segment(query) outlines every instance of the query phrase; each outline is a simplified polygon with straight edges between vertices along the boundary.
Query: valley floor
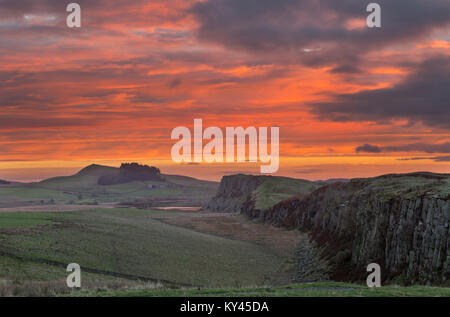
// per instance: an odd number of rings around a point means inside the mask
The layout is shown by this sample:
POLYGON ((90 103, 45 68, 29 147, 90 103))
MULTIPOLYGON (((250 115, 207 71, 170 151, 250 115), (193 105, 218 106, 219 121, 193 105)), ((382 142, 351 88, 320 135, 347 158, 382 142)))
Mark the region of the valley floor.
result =
POLYGON ((0 213, 0 296, 222 296, 226 297, 285 296, 450 296, 450 288, 384 286, 378 289, 370 289, 363 285, 332 282, 292 284, 292 278, 297 272, 294 257, 299 242, 308 238, 296 230, 288 230, 250 221, 240 215, 187 210, 142 210, 131 208, 93 207, 88 209, 66 206, 49 208, 46 213, 41 205, 39 209, 30 209, 14 212, 10 210, 0 213), (82 289, 78 291, 69 290, 65 284, 67 274, 65 267, 70 263, 79 263, 82 269, 82 289))
POLYGON ((301 233, 251 222, 238 215, 178 210, 140 210, 132 208, 100 208, 82 209, 63 206, 63 211, 54 206, 45 213, 42 209, 0 213, 0 295, 38 295, 41 290, 48 295, 67 292, 64 288, 66 273, 65 266, 70 263, 79 263, 82 269, 82 279, 85 286, 93 289, 129 287, 146 287, 150 284, 169 286, 222 287, 240 287, 256 285, 284 285, 290 283, 295 271, 294 252, 301 233))

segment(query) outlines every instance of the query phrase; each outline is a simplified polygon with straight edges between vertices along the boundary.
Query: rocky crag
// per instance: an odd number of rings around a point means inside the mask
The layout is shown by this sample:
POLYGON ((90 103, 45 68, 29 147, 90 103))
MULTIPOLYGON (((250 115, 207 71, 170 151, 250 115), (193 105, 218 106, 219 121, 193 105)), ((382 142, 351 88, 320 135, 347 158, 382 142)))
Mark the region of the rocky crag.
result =
MULTIPOLYGON (((449 226, 450 214, 450 174, 413 173, 400 175, 388 175, 367 179, 354 179, 346 183, 340 182, 324 185, 308 194, 303 193, 284 200, 266 208, 259 207, 254 195, 248 194, 242 203, 233 207, 251 218, 281 226, 299 229, 310 235, 313 248, 302 246, 299 250, 299 257, 305 256, 306 252, 319 253, 321 260, 327 263, 327 272, 333 280, 365 280, 367 264, 375 262, 382 266, 382 280, 391 280, 407 284, 419 283, 423 284, 448 285, 450 270, 449 226)), ((308 270, 299 269, 299 276, 307 274, 308 270)), ((234 191, 238 190, 238 184, 233 184, 234 191)))
POLYGON ((224 176, 221 182, 217 193, 215 197, 209 201, 205 208, 217 212, 234 212, 239 213, 246 202, 250 200, 260 209, 265 209, 291 196, 301 194, 308 194, 321 186, 319 183, 303 180, 283 177, 265 176, 256 176, 239 174, 239 175, 224 176))

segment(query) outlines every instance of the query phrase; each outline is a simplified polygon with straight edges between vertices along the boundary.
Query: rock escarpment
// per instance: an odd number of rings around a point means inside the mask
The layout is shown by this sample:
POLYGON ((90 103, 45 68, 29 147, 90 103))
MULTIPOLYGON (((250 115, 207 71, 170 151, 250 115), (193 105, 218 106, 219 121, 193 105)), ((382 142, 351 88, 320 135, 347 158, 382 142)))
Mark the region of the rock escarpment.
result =
POLYGON ((450 267, 450 240, 449 236, 450 208, 450 174, 415 173, 402 175, 388 175, 370 179, 355 179, 347 183, 338 183, 326 185, 305 196, 287 199, 267 209, 258 208, 250 195, 243 203, 239 211, 251 218, 281 226, 299 229, 309 233, 321 253, 321 257, 330 264, 331 277, 335 279, 350 280, 364 279, 367 274, 365 270, 369 263, 375 262, 381 265, 383 278, 408 283, 434 284, 439 285, 449 283, 450 267))
POLYGON ((141 165, 137 163, 122 163, 118 172, 114 170, 114 173, 103 175, 98 178, 98 185, 113 185, 129 183, 135 181, 163 181, 159 168, 153 167, 154 166, 141 165))
POLYGON ((209 201, 205 208, 215 212, 240 212, 246 202, 250 201, 254 203, 257 208, 264 209, 268 208, 281 201, 293 195, 302 194, 308 194, 322 185, 305 180, 282 177, 268 176, 256 176, 239 174, 239 175, 224 176, 221 182, 217 193, 215 197, 209 201))
POLYGON ((263 178, 239 174, 241 175, 224 176, 219 186, 217 195, 204 207, 215 212, 239 212, 244 202, 250 194, 260 186, 263 181, 263 178))

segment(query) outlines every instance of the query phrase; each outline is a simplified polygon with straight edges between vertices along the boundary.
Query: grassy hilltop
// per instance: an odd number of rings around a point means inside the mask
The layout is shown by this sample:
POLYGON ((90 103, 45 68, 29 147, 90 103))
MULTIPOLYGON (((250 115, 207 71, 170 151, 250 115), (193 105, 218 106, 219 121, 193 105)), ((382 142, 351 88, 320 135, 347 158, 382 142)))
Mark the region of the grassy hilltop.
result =
POLYGON ((121 172, 119 168, 96 165, 90 165, 73 176, 57 177, 35 183, 21 184, 13 184, 0 187, 0 207, 9 207, 42 204, 94 204, 118 202, 133 202, 138 201, 158 204, 158 199, 165 205, 189 205, 200 206, 213 196, 218 185, 214 182, 204 181, 188 177, 173 175, 161 175, 162 181, 134 181, 126 183, 106 186, 98 184, 99 178, 106 175, 117 175, 121 172))

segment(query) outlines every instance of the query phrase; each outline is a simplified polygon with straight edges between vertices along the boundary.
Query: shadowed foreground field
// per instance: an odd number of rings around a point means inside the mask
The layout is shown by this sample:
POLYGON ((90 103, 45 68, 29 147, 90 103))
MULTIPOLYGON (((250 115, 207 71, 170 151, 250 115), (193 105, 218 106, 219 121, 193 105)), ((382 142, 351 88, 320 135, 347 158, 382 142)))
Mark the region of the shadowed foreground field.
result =
POLYGON ((128 297, 231 297, 450 297, 450 288, 445 288, 418 286, 407 287, 393 286, 384 286, 380 288, 369 288, 366 286, 353 284, 333 282, 323 282, 319 283, 315 283, 293 284, 288 286, 274 287, 245 288, 199 289, 186 289, 170 290, 166 289, 140 290, 109 291, 93 293, 72 293, 71 296, 87 296, 128 297))
MULTIPOLYGON (((67 276, 64 267, 71 263, 78 263, 84 269, 83 276, 89 273, 87 282, 95 282, 98 275, 134 280, 141 280, 175 286, 190 285, 198 287, 238 287, 258 285, 280 285, 289 283, 293 267, 291 256, 298 236, 278 228, 279 233, 285 233, 294 242, 278 249, 248 238, 235 239, 235 237, 206 232, 200 228, 189 228, 182 223, 170 224, 171 218, 189 216, 189 212, 127 209, 99 209, 81 210, 69 212, 16 212, 0 213, 0 280, 33 281, 62 281, 67 276)), ((220 219, 207 217, 205 221, 214 232, 214 224, 220 223, 220 219)), ((231 225, 238 228, 241 219, 237 219, 231 225)))
POLYGON ((450 288, 384 286, 378 289, 370 289, 363 285, 332 282, 290 284, 295 271, 293 255, 302 233, 253 222, 239 215, 207 213, 209 212, 145 210, 117 208, 98 208, 89 210, 38 212, 10 212, 0 213, 0 296, 207 296, 241 297, 274 296, 427 296, 450 296, 450 288), (72 290, 66 287, 65 282, 67 275, 65 268, 70 263, 79 263, 82 268, 82 290, 72 290))

